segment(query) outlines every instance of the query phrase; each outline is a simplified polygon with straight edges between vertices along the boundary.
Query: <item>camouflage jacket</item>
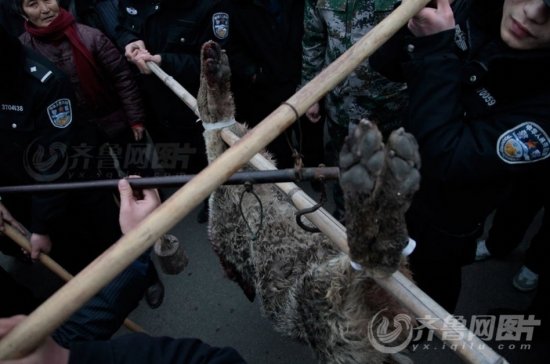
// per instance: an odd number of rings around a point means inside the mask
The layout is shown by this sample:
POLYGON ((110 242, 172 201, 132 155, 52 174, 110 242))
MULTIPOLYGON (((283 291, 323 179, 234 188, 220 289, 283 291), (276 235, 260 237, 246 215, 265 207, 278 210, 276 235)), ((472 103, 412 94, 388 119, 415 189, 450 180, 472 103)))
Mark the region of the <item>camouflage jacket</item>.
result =
MULTIPOLYGON (((302 70, 302 84, 309 82, 324 68, 335 60, 377 24, 381 20, 391 12, 397 0, 306 0, 304 26, 302 70)), ((365 117, 377 122, 384 129, 383 125, 388 124, 387 128, 393 129, 399 125, 401 110, 406 105, 405 84, 391 82, 371 69, 366 60, 342 82, 333 89, 325 98, 325 105, 329 121, 347 127, 350 122, 355 122, 365 117)))

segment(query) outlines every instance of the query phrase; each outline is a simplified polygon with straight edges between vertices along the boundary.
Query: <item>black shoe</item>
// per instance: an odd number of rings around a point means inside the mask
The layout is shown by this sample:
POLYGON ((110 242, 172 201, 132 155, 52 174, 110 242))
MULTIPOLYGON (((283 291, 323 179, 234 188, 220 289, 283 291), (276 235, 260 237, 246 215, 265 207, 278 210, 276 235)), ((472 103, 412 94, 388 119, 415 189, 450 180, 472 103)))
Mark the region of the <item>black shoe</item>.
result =
POLYGON ((147 288, 144 296, 147 303, 150 308, 153 309, 160 307, 163 302, 165 290, 163 283, 159 279, 147 288))
POLYGON ((161 280, 155 267, 151 261, 151 265, 148 272, 150 284, 147 288, 144 295, 145 300, 150 308, 153 309, 159 308, 163 301, 165 293, 165 288, 161 280))
POLYGON ((197 216, 197 222, 201 224, 208 222, 209 216, 209 211, 208 202, 205 200, 200 209, 197 216))

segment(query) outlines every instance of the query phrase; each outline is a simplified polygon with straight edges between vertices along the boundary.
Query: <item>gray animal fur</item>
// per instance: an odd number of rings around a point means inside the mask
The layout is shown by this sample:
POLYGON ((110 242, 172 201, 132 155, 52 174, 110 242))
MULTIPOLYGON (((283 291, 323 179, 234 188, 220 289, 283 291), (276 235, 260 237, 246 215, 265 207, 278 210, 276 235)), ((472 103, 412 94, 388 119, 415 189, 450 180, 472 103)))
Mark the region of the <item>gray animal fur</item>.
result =
MULTIPOLYGON (((401 130, 389 139, 390 148, 385 148, 376 125, 363 121, 348 141, 342 153, 342 185, 348 205, 348 235, 352 259, 368 268, 361 271, 352 270, 349 256, 336 250, 324 235, 305 232, 295 224, 295 209, 275 186, 266 184, 254 186, 254 191, 262 202, 262 210, 254 197, 247 193, 243 199, 242 212, 253 230, 258 228, 261 213, 265 218, 254 240, 241 215, 240 201, 244 186, 221 186, 210 196, 209 239, 229 277, 237 281, 251 300, 256 293, 261 301, 263 313, 272 321, 277 331, 310 345, 320 362, 344 364, 357 363, 381 363, 391 361, 388 355, 375 350, 368 339, 368 331, 371 319, 378 312, 385 309, 383 315, 391 321, 399 313, 408 312, 370 278, 369 274, 386 276, 399 269, 407 274, 406 261, 400 256, 407 236, 403 215, 419 182, 417 169, 419 161, 414 139, 401 130)), ((212 41, 203 46, 201 57, 202 69, 198 103, 202 121, 208 123, 230 119, 235 115, 230 85, 230 71, 226 54, 212 41)), ((208 158, 210 162, 227 149, 218 129, 204 133, 208 158)), ((237 135, 242 137, 247 131, 247 126, 237 123, 228 128, 237 135)), ((244 169, 254 169, 248 164, 244 169)))

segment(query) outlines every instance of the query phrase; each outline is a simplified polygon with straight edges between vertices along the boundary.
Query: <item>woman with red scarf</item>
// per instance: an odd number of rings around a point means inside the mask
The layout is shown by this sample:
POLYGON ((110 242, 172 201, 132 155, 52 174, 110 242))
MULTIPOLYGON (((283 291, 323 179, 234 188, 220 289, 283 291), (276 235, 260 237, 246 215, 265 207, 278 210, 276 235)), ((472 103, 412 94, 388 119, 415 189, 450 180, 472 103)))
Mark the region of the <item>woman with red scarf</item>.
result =
POLYGON ((145 116, 139 91, 126 60, 106 36, 98 30, 76 22, 73 16, 67 11, 59 6, 57 0, 16 0, 16 6, 25 20, 25 32, 20 38, 22 43, 45 56, 69 76, 75 88, 79 108, 84 120, 88 120, 98 127, 100 133, 96 142, 103 143, 121 135, 130 125, 133 135, 133 139, 137 141, 143 138, 145 116))

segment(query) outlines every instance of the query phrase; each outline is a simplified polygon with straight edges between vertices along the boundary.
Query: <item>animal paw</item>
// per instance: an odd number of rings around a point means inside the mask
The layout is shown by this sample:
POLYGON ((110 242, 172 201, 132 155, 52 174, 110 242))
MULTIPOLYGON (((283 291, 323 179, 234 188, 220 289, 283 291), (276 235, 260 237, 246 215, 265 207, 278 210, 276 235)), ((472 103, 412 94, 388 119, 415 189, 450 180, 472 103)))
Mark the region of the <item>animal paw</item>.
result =
POLYGON ((346 139, 340 155, 340 161, 341 175, 340 184, 344 193, 352 198, 360 194, 367 197, 371 196, 375 189, 377 180, 383 170, 385 153, 382 141, 382 136, 375 124, 363 119, 355 128, 346 139))
POLYGON ((388 139, 385 147, 386 153, 385 168, 379 179, 380 185, 375 204, 377 208, 371 218, 378 222, 378 230, 372 244, 369 247, 368 251, 363 251, 363 255, 354 258, 361 262, 365 262, 371 275, 376 276, 388 276, 398 269, 402 258, 402 252, 409 240, 406 224, 405 213, 411 203, 414 193, 418 190, 420 182, 420 157, 417 143, 413 136, 401 128, 392 132, 388 139))
POLYGON ((218 87, 229 82, 231 75, 228 59, 226 54, 217 43, 213 41, 210 41, 203 44, 202 49, 202 71, 207 80, 210 87, 218 87))
POLYGON ((201 69, 200 86, 197 98, 197 105, 202 121, 206 123, 211 123, 232 118, 235 114, 233 98, 231 92, 230 86, 231 72, 227 55, 216 42, 210 41, 203 44, 201 51, 201 69))
POLYGON ((403 128, 399 128, 391 133, 386 145, 387 155, 387 160, 386 162, 389 173, 386 179, 393 179, 395 183, 388 184, 394 188, 393 192, 397 196, 406 199, 410 199, 414 193, 418 190, 420 183, 420 175, 419 171, 420 165, 420 157, 418 149, 418 145, 414 137, 410 133, 406 133, 403 128))

